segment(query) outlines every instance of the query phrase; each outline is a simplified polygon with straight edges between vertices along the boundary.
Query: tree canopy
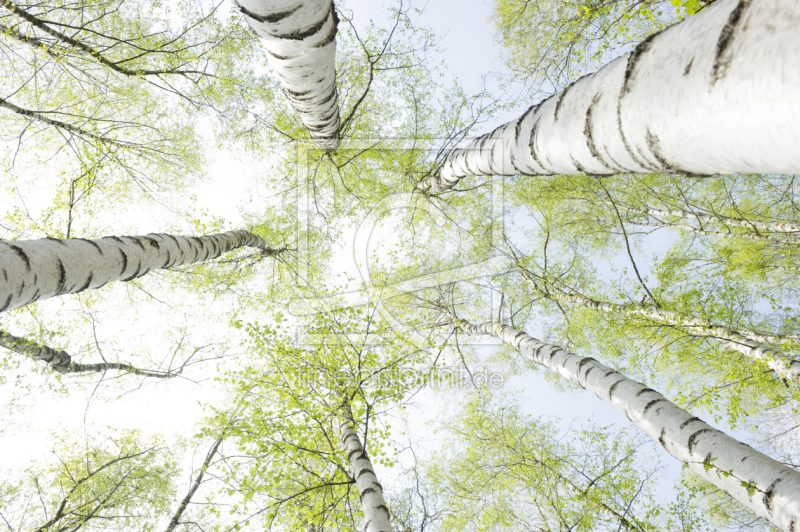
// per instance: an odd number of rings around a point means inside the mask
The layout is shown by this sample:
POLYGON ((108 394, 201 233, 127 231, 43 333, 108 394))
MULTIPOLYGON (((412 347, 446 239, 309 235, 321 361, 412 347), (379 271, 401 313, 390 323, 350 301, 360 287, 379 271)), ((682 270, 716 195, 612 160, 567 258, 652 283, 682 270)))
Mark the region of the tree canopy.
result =
MULTIPOLYGON (((486 6, 486 23, 503 63, 497 86, 453 78, 446 65, 455 55, 442 26, 425 27, 425 13, 403 1, 387 4, 383 17, 366 21, 359 2, 318 2, 325 20, 291 19, 300 8, 287 1, 282 12, 256 12, 249 2, 79 0, 37 3, 0 0, 0 116, 1 128, 0 293, 0 341, 1 433, 10 444, 0 482, 0 525, 13 531, 100 530, 376 530, 383 511, 396 531, 629 530, 779 530, 690 469, 734 479, 750 498, 785 513, 800 502, 771 497, 776 485, 766 486, 716 466, 711 455, 682 464, 660 449, 668 445, 612 413, 576 380, 538 366, 507 343, 468 333, 460 320, 509 327, 581 357, 636 382, 703 422, 747 444, 793 474, 800 465, 800 345, 797 268, 800 222, 795 175, 733 173, 709 176, 654 165, 649 173, 522 175, 474 170, 447 189, 429 186, 464 143, 522 113, 515 129, 541 105, 569 106, 569 85, 614 59, 642 55, 657 32, 737 0, 495 0, 486 6), (337 110, 319 133, 290 69, 317 75, 314 97, 337 110), (335 87, 324 83, 335 68, 335 87)), ((535 156, 536 126, 527 149, 535 156)))

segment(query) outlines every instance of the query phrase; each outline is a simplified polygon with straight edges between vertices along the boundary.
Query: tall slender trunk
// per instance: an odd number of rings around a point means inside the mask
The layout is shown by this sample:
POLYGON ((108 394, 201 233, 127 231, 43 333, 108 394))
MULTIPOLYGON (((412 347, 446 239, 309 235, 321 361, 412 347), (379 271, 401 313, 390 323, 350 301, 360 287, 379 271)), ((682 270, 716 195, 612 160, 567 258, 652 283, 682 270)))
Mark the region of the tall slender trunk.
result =
POLYGON ((336 149, 339 144, 340 120, 336 86, 335 39, 339 21, 332 0, 276 0, 267 2, 263 0, 237 0, 240 9, 250 26, 261 39, 268 55, 269 64, 276 71, 288 99, 317 144, 324 149, 336 149))
POLYGON ((201 483, 205 473, 210 465, 212 459, 217 452, 223 440, 223 436, 220 436, 214 443, 208 453, 194 481, 193 481, 187 494, 182 500, 164 532, 172 532, 180 522, 180 519, 201 483))
MULTIPOLYGON (((711 224, 740 227, 778 233, 800 233, 800 225, 790 222, 769 222, 757 221, 703 213, 697 213, 676 208, 666 209, 639 208, 617 203, 618 208, 627 212, 656 217, 672 217, 692 219, 711 224)), ((607 201, 599 201, 602 203, 611 203, 607 201)))
POLYGON ((516 329, 494 322, 490 322, 474 325, 451 314, 448 319, 459 329, 470 334, 486 334, 494 336, 512 346, 529 359, 550 369, 587 389, 622 413, 656 440, 670 453, 695 472, 780 529, 795 532, 800 525, 800 473, 785 466, 707 424, 646 386, 623 375, 591 358, 572 354, 556 346, 543 343, 516 329))
POLYGON ((256 247, 265 256, 275 255, 285 250, 268 248, 262 238, 247 231, 232 231, 200 237, 187 237, 158 234, 142 236, 106 237, 99 239, 53 239, 0 241, 0 312, 48 298, 101 287, 112 281, 129 281, 157 269, 166 269, 215 258, 228 251, 244 246, 256 247))
POLYGON ((697 228, 688 224, 684 224, 665 222, 659 222, 655 223, 649 222, 641 222, 631 221, 632 224, 651 227, 672 227, 678 229, 686 230, 701 235, 732 239, 744 239, 756 241, 761 241, 793 246, 800 246, 800 239, 789 236, 783 236, 771 234, 763 234, 740 232, 735 233, 731 232, 715 231, 697 228))
POLYGON ((355 425, 351 409, 347 403, 343 403, 341 410, 340 438, 349 460, 356 483, 366 521, 365 532, 393 532, 389 511, 383 496, 382 487, 378 481, 371 462, 363 446, 354 429, 355 425))
POLYGON ((34 111, 20 107, 0 97, 0 107, 7 109, 30 120, 33 120, 68 131, 85 139, 92 139, 102 143, 122 147, 136 148, 135 144, 129 142, 117 140, 113 138, 91 132, 68 123, 52 119, 46 116, 47 112, 40 112, 34 111))
POLYGON ((161 378, 171 378, 180 374, 182 368, 175 371, 162 372, 140 369, 126 363, 101 362, 85 364, 72 362, 71 356, 64 351, 58 351, 48 346, 40 346, 25 339, 14 336, 0 329, 0 346, 4 347, 19 354, 47 363, 56 371, 60 373, 94 373, 115 370, 123 371, 141 376, 161 378))
POLYGON ((692 335, 722 339, 724 347, 741 353, 754 360, 763 360, 775 372, 785 378, 800 383, 800 361, 764 344, 800 340, 799 336, 761 333, 756 331, 735 329, 694 317, 687 317, 675 312, 639 303, 619 304, 591 299, 573 292, 564 292, 549 286, 545 289, 539 286, 531 273, 520 267, 520 273, 534 288, 538 294, 548 299, 575 303, 599 312, 619 314, 642 318, 688 330, 692 335))
POLYGON ((439 174, 419 184, 420 190, 445 191, 466 175, 514 175, 652 173, 680 173, 699 176, 724 173, 800 174, 800 34, 800 4, 795 0, 719 0, 695 15, 645 39, 634 51, 579 79, 564 91, 532 107, 520 117, 473 141, 467 148, 455 151, 445 162, 439 174))

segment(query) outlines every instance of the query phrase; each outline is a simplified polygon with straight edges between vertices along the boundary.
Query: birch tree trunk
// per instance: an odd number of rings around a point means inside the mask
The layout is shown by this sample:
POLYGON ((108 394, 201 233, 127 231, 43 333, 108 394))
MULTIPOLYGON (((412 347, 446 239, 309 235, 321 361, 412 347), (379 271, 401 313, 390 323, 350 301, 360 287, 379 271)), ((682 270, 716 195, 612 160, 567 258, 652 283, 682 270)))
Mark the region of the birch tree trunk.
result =
POLYGON ((686 224, 682 224, 659 221, 658 223, 646 222, 638 222, 633 220, 629 220, 632 224, 651 227, 671 227, 677 229, 686 230, 700 235, 731 239, 744 239, 748 240, 769 242, 777 244, 792 246, 796 246, 800 245, 800 240, 790 236, 782 236, 771 234, 762 234, 742 232, 731 232, 713 231, 702 229, 686 224))
POLYGON ((233 231, 200 237, 187 237, 158 234, 142 236, 106 237, 99 239, 46 239, 23 241, 0 241, 0 312, 48 298, 102 287, 112 281, 129 281, 157 269, 167 269, 215 258, 226 252, 243 246, 256 247, 265 256, 277 255, 286 249, 269 249, 262 238, 247 231, 233 231))
POLYGON ((800 383, 800 361, 792 358, 783 353, 764 344, 798 340, 798 336, 788 336, 762 333, 754 331, 734 329, 694 317, 686 317, 676 312, 637 303, 620 304, 603 301, 594 300, 578 294, 540 288, 529 272, 521 269, 521 273, 526 280, 532 284, 537 293, 548 299, 575 303, 599 312, 613 313, 648 319, 664 324, 687 329, 694 335, 721 339, 725 347, 741 353, 754 360, 763 360, 777 374, 787 379, 800 383))
POLYGON ((268 55, 269 64, 277 74, 288 99, 316 143, 323 149, 336 149, 339 144, 340 121, 336 87, 335 40, 339 20, 331 0, 237 0, 240 9, 250 26, 261 39, 268 55))
POLYGON ((561 93, 531 107, 522 116, 473 141, 467 148, 456 150, 444 163, 439 174, 419 183, 419 189, 440 192, 453 187, 465 175, 542 175, 555 174, 680 173, 690 175, 737 173, 800 174, 800 40, 800 4, 795 0, 719 0, 699 13, 646 39, 630 53, 607 64, 595 73, 582 77, 561 93))
POLYGON ((366 521, 365 532, 393 532, 389 511, 383 496, 382 487, 378 481, 370 460, 354 429, 355 424, 349 404, 344 403, 341 409, 342 422, 340 426, 340 438, 349 460, 356 483, 366 521))
POLYGON ((589 357, 583 357, 567 352, 559 347, 543 343, 516 329, 494 322, 473 325, 451 314, 449 319, 458 329, 470 334, 488 334, 496 337, 512 346, 529 359, 554 371, 589 390, 627 417, 660 443, 670 453, 703 478, 727 493, 736 500, 783 531, 796 532, 800 527, 800 473, 787 467, 717 430, 665 398, 659 393, 638 382, 628 378, 589 357))
MULTIPOLYGON (((658 209, 633 207, 622 204, 615 204, 618 208, 627 212, 632 213, 655 217, 672 217, 693 219, 710 224, 714 224, 760 230, 767 232, 784 233, 800 233, 800 225, 789 222, 769 222, 757 221, 703 213, 697 213, 676 208, 664 210, 658 209)), ((601 203, 612 204, 607 201, 601 201, 601 203)))
POLYGON ((0 346, 4 347, 19 354, 47 363, 56 371, 60 373, 94 373, 112 370, 118 370, 146 377, 169 378, 176 376, 182 372, 182 367, 175 371, 162 372, 139 369, 129 364, 123 363, 104 362, 84 364, 72 362, 71 356, 64 351, 58 351, 48 346, 40 346, 25 339, 14 336, 0 329, 0 346))

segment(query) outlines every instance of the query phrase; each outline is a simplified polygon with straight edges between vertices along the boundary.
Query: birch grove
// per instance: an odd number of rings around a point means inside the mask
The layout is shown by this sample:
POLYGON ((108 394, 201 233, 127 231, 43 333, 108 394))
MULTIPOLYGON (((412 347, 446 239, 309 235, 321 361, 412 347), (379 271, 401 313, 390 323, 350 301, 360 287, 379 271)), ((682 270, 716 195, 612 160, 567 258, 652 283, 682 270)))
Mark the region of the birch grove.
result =
POLYGON ((344 403, 341 410, 340 439, 348 458, 359 494, 366 523, 364 528, 365 532, 392 532, 393 528, 391 524, 389 511, 383 496, 383 489, 377 478, 371 461, 354 429, 355 423, 352 413, 348 404, 344 403))
POLYGON ((534 288, 539 295, 548 299, 574 303, 599 312, 626 315, 636 318, 642 318, 684 329, 690 334, 704 337, 719 338, 727 348, 737 351, 754 360, 762 360, 777 374, 784 378, 800 383, 800 362, 784 353, 765 344, 798 341, 798 335, 784 335, 732 328, 695 317, 687 317, 676 312, 640 303, 632 303, 620 304, 592 299, 573 292, 567 292, 550 286, 540 287, 538 282, 547 282, 542 277, 537 278, 527 270, 520 268, 521 274, 534 288))
POLYGON ((794 532, 800 520, 800 473, 764 455, 707 424, 646 386, 623 375, 591 358, 570 353, 558 347, 541 342, 523 332, 496 322, 487 322, 475 325, 451 315, 449 320, 457 329, 469 334, 486 334, 494 336, 513 347, 524 356, 571 380, 591 392, 623 414, 661 444, 664 449, 685 464, 690 469, 783 531, 794 532))
POLYGON ((633 51, 607 64, 595 73, 582 77, 562 92, 530 107, 522 116, 473 141, 466 148, 455 150, 445 161, 439 173, 419 183, 418 188, 438 193, 451 188, 467 175, 515 175, 653 173, 673 173, 702 176, 731 173, 800 173, 800 58, 800 4, 792 0, 720 0, 691 17, 645 39, 633 51))
POLYGON ((310 133, 313 140, 323 149, 336 149, 339 144, 339 132, 340 122, 336 83, 335 40, 339 21, 332 0, 285 0, 266 2, 262 0, 237 0, 240 9, 250 26, 261 39, 268 55, 269 64, 277 74, 289 101, 310 133))
POLYGON ((99 239, 44 239, 25 241, 0 241, 0 312, 52 297, 99 288, 113 281, 129 281, 145 275, 152 270, 172 268, 216 258, 229 251, 245 246, 257 248, 263 256, 274 256, 286 250, 269 248, 261 237, 246 231, 239 230, 199 237, 186 237, 163 234, 153 234, 142 236, 106 237, 99 239))

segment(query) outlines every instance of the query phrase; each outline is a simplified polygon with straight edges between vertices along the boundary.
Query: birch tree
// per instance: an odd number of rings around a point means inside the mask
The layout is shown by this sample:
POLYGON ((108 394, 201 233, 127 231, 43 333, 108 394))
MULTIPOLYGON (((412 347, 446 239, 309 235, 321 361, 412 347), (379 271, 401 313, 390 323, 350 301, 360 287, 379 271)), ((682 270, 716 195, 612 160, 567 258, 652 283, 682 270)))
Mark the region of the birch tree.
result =
POLYGON ((720 0, 689 18, 645 39, 630 53, 613 61, 593 74, 585 76, 560 93, 530 107, 522 116, 473 141, 468 147, 453 152, 436 175, 420 182, 419 189, 440 192, 451 188, 466 175, 516 175, 652 173, 679 173, 700 176, 733 173, 777 173, 792 174, 800 172, 800 160, 797 155, 798 117, 791 113, 800 107, 800 75, 795 67, 800 9, 792 0, 720 0))
POLYGON ((652 491, 659 481, 655 466, 640 456, 644 438, 593 425, 570 429, 565 435, 552 420, 523 414, 519 402, 512 400, 513 393, 494 390, 490 393, 476 391, 463 397, 458 413, 445 420, 438 432, 446 438, 444 444, 423 462, 423 476, 439 499, 444 513, 442 530, 468 530, 482 531, 509 530, 621 530, 641 532, 647 530, 705 530, 704 520, 682 499, 662 507, 653 500, 652 491))
POLYGON ((609 54, 634 42, 638 42, 665 26, 665 21, 676 20, 676 10, 666 2, 646 0, 616 0, 601 2, 578 0, 561 1, 541 0, 493 0, 491 22, 495 31, 495 38, 501 46, 503 59, 515 79, 523 80, 532 94, 551 87, 559 91, 593 66, 598 67, 609 54))
MULTIPOLYGON (((409 387, 416 386, 418 373, 401 371, 404 363, 412 364, 427 356, 418 350, 410 351, 390 330, 359 310, 349 309, 316 316, 293 341, 283 330, 286 324, 279 318, 271 324, 255 323, 239 324, 250 336, 246 344, 252 357, 221 379, 231 394, 228 410, 239 412, 231 428, 231 443, 236 447, 223 457, 231 465, 220 475, 227 487, 221 493, 240 498, 234 509, 239 527, 249 523, 262 523, 266 527, 306 530, 313 529, 391 531, 390 515, 378 476, 378 467, 394 465, 396 450, 389 440, 388 411, 400 403, 409 387)), ((220 416, 226 419, 225 410, 217 409, 205 424, 213 432, 220 416)))
POLYGON ((160 234, 119 238, 115 236, 92 240, 76 239, 47 239, 27 241, 0 241, 0 261, 2 265, 3 283, 0 289, 0 312, 48 298, 98 288, 114 281, 131 281, 153 270, 171 268, 219 257, 224 253, 243 246, 255 247, 264 256, 272 256, 286 250, 270 249, 261 237, 245 231, 233 231, 201 237, 184 237, 160 234))
POLYGON ((52 532, 64 530, 113 530, 137 528, 151 531, 168 514, 178 469, 176 454, 158 438, 146 443, 137 432, 128 431, 103 439, 92 437, 86 442, 78 442, 62 439, 54 450, 55 459, 35 464, 27 469, 17 478, 6 474, 0 484, 0 492, 5 492, 0 500, 0 513, 10 530, 34 530, 38 532, 52 532))
POLYGON ((38 361, 44 362, 57 372, 65 374, 72 373, 94 373, 105 372, 110 370, 121 371, 135 375, 165 379, 175 377, 181 373, 186 363, 177 368, 164 371, 151 370, 138 368, 128 363, 110 362, 82 363, 74 362, 70 354, 62 350, 57 350, 45 345, 38 345, 34 342, 0 331, 0 346, 38 361))
POLYGON ((694 335, 721 339, 726 348, 740 352, 752 359, 764 361, 779 376, 800 383, 800 362, 783 352, 766 344, 770 343, 795 342, 800 338, 796 335, 785 335, 748 330, 736 330, 726 326, 695 317, 685 316, 670 310, 642 303, 631 303, 621 304, 596 300, 575 292, 561 290, 547 279, 528 270, 521 265, 519 258, 512 248, 510 253, 520 270, 521 275, 536 292, 544 298, 578 304, 595 311, 641 318, 683 329, 694 335))
POLYGON ((376 476, 371 462, 355 430, 355 422, 349 405, 345 402, 342 407, 341 413, 342 421, 340 425, 341 434, 340 438, 347 455, 359 493, 359 495, 366 522, 364 532, 392 532, 393 528, 390 521, 390 513, 383 495, 383 489, 376 476))
POLYGON ((255 0, 238 0, 237 4, 250 26, 261 39, 268 56, 269 63, 280 79, 284 92, 313 139, 323 149, 336 149, 339 144, 339 110, 337 97, 335 56, 337 27, 339 22, 332 0, 315 0, 302 2, 295 0, 268 3, 255 0))
POLYGON ((460 330, 469 334, 488 334, 498 338, 531 360, 548 368, 593 393, 630 419, 694 472, 721 489, 740 503, 782 530, 791 532, 800 518, 800 474, 719 431, 669 401, 659 393, 590 358, 572 354, 556 346, 543 343, 516 329, 492 321, 474 325, 449 313, 447 320, 460 330))

